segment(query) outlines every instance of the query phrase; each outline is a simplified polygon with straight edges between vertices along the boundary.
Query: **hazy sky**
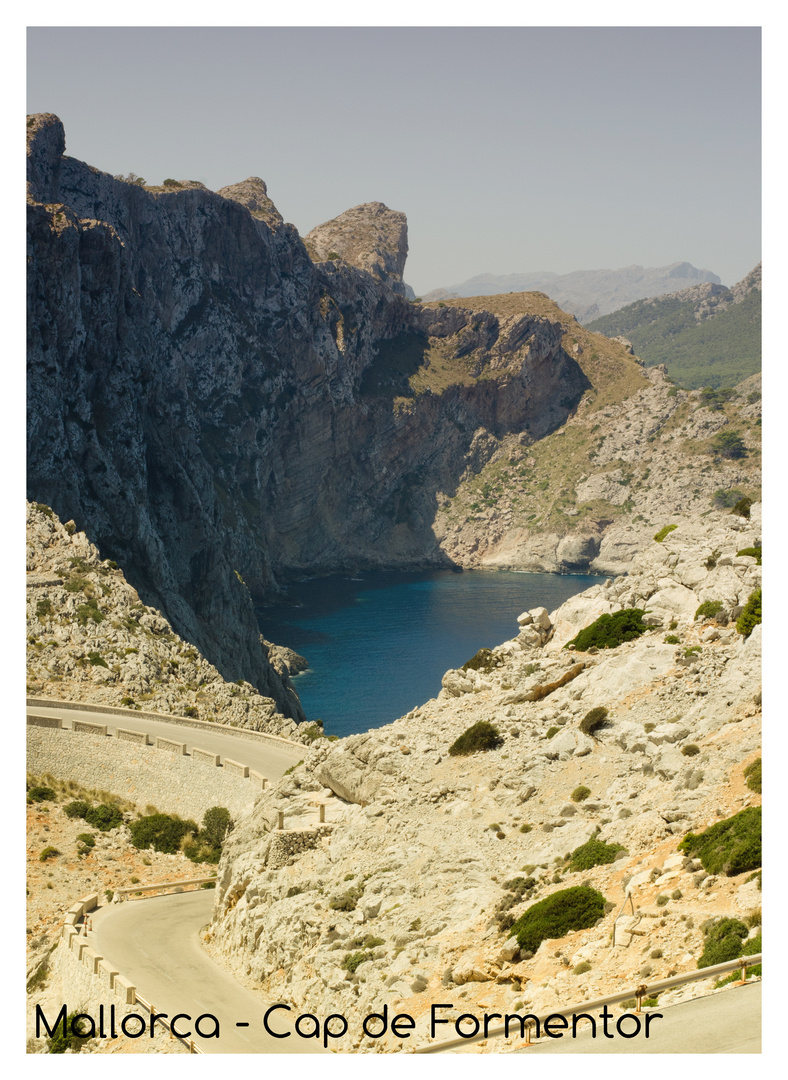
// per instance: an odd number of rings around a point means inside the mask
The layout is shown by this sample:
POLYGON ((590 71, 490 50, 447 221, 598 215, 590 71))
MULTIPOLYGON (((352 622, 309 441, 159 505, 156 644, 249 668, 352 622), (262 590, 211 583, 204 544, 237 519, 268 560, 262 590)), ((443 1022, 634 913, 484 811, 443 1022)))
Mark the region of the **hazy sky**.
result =
POLYGON ((133 170, 155 184, 166 178, 199 179, 213 190, 251 175, 262 176, 279 211, 303 233, 359 203, 380 200, 408 216, 410 253, 404 276, 419 294, 484 272, 555 271, 690 261, 733 285, 760 260, 760 29, 751 27, 641 28, 492 28, 65 27, 28 30, 28 112, 56 112, 66 125, 67 153, 114 174, 133 170))

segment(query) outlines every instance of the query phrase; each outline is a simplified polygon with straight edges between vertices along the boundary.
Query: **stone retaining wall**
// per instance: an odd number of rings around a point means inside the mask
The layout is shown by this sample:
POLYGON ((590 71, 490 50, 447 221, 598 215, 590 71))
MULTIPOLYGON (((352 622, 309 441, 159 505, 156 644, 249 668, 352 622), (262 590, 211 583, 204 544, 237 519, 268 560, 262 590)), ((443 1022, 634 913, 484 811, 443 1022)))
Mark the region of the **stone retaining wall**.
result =
POLYGON ((271 840, 266 864, 268 869, 279 869, 287 864, 303 852, 317 847, 324 836, 328 835, 333 831, 334 825, 330 824, 322 824, 312 828, 295 830, 282 830, 274 832, 271 836, 271 840))
POLYGON ((99 739, 72 731, 47 729, 29 725, 27 729, 27 769, 34 774, 50 773, 59 779, 73 780, 87 787, 109 791, 142 807, 151 804, 162 812, 171 813, 201 821, 206 810, 215 805, 225 806, 235 818, 250 811, 261 787, 242 776, 206 766, 190 757, 110 738, 99 739))

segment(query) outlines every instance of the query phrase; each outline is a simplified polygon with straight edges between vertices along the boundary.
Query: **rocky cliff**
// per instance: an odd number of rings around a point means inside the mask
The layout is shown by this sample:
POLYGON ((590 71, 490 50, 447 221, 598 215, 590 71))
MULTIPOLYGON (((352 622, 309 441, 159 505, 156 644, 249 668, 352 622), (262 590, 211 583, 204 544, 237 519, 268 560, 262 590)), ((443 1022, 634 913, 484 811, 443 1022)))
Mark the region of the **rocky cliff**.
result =
MULTIPOLYGON (((297 769, 259 799, 252 815, 233 833, 223 855, 209 946, 217 959, 266 995, 322 1017, 338 1011, 352 1022, 339 1050, 392 1051, 404 1045, 390 1035, 377 1041, 360 1037, 360 1018, 370 1012, 406 1012, 417 1019, 416 1041, 426 1041, 430 1005, 451 1003, 445 1014, 547 1011, 644 983, 696 968, 705 928, 721 917, 748 918, 752 936, 760 922, 760 884, 747 872, 711 873, 676 849, 683 838, 760 801, 760 785, 747 785, 744 770, 759 759, 760 744, 760 625, 745 637, 734 621, 760 581, 759 557, 745 552, 761 545, 759 505, 748 520, 725 511, 685 518, 659 540, 652 539, 623 576, 596 586, 549 614, 544 607, 520 614, 518 636, 479 655, 465 669, 445 673, 441 694, 393 724, 336 742, 317 739, 297 769), (608 904, 596 925, 554 937, 527 953, 509 936, 513 920, 557 891, 583 884, 600 891, 608 904), (636 606, 647 609, 645 634, 614 647, 564 650, 572 637, 600 616, 636 606), (452 756, 449 748, 462 732, 483 719, 496 725, 502 744, 468 756, 452 756), (606 849, 606 858, 575 866, 569 855, 593 839, 606 849), (590 735, 582 723, 591 709, 607 713, 590 735), (628 890, 634 905, 616 922, 628 890), (324 803, 326 824, 318 824, 319 803, 324 803)), ((660 1004, 712 989, 708 980, 662 995, 660 1004)), ((502 1051, 503 1039, 477 1048, 502 1051)))
POLYGON ((394 291, 407 247, 400 216, 375 204, 348 243, 324 225, 310 242, 318 261, 328 237, 346 258, 314 263, 293 226, 283 223, 260 180, 253 178, 214 193, 194 184, 173 182, 152 190, 110 176, 65 155, 65 134, 58 118, 45 113, 28 119, 29 383, 28 494, 88 533, 103 555, 120 563, 145 604, 158 608, 228 679, 245 678, 297 719, 302 715, 260 647, 254 606, 290 574, 372 566, 448 564, 432 528, 439 495, 454 493, 464 472, 480 468, 508 431, 538 439, 562 423, 590 384, 581 364, 564 350, 561 323, 528 312, 504 317, 478 310, 418 307, 394 291))

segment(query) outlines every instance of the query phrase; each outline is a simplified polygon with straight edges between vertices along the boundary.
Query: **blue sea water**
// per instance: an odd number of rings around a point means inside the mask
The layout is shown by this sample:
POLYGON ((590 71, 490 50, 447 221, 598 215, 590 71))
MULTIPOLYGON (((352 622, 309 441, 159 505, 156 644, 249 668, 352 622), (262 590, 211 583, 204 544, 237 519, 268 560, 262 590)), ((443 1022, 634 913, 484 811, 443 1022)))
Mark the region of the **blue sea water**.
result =
POLYGON ((524 610, 541 605, 552 611, 567 599, 599 581, 599 577, 490 571, 432 571, 428 572, 374 572, 351 578, 339 576, 293 583, 285 602, 258 610, 259 624, 266 638, 293 649, 308 658, 310 669, 292 680, 309 720, 322 718, 326 734, 343 736, 385 725, 438 694, 445 670, 459 667, 482 647, 492 647, 518 634, 517 616, 524 610))

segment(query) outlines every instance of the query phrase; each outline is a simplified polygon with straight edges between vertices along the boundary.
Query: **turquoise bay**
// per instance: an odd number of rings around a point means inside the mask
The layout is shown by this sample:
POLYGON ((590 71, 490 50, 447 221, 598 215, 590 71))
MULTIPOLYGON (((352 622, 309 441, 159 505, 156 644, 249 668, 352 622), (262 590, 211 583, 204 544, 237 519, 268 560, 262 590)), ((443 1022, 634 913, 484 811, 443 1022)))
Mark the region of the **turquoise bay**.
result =
POLYGON ((293 649, 307 658, 311 668, 293 680, 309 720, 323 719, 326 734, 344 736, 387 724, 440 692, 443 672, 460 666, 482 647, 492 647, 517 635, 517 616, 526 609, 544 605, 549 611, 601 579, 586 575, 529 574, 501 571, 380 572, 303 581, 291 585, 286 601, 257 612, 262 632, 270 640, 293 649))

